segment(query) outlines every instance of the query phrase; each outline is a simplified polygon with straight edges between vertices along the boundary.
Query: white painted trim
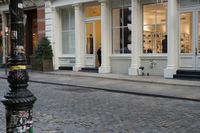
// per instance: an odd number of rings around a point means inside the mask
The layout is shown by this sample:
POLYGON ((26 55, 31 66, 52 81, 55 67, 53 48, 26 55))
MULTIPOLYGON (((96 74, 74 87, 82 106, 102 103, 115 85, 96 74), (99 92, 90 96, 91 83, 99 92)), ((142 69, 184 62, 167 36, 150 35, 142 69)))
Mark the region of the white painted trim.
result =
POLYGON ((111 60, 114 59, 124 59, 131 60, 131 56, 110 56, 111 60))
POLYGON ((97 2, 97 0, 66 0, 58 1, 54 0, 52 3, 53 6, 56 7, 61 7, 67 5, 73 5, 82 3, 93 2, 97 2))
POLYGON ((101 16, 96 16, 98 17, 94 17, 84 18, 83 22, 87 23, 88 22, 97 20, 101 20, 101 16))
POLYGON ((154 59, 167 60, 167 55, 163 56, 140 56, 141 59, 154 59))
POLYGON ((73 58, 77 57, 73 54, 65 54, 58 56, 58 58, 62 58, 75 57, 73 58))

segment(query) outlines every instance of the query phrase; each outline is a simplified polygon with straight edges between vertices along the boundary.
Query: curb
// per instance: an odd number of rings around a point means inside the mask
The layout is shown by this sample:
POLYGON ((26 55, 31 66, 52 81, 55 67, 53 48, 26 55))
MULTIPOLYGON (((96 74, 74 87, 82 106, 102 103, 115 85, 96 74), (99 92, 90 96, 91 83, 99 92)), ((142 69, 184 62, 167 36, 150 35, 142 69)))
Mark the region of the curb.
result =
MULTIPOLYGON (((127 91, 119 90, 108 88, 103 88, 92 86, 78 85, 66 83, 57 83, 44 81, 34 80, 29 80, 29 82, 37 83, 46 84, 54 85, 65 86, 69 86, 78 87, 89 88, 95 90, 100 90, 109 92, 118 93, 128 94, 142 96, 150 97, 165 98, 179 100, 185 100, 189 101, 200 102, 200 99, 190 98, 182 97, 174 96, 164 95, 158 94, 144 93, 132 91, 127 91)), ((5 77, 0 77, 0 79, 8 79, 5 77)))
POLYGON ((39 81, 31 80, 29 81, 35 83, 50 84, 54 85, 67 86, 80 87, 93 89, 98 90, 100 90, 110 92, 119 93, 128 94, 142 96, 151 97, 166 98, 170 99, 183 100, 191 101, 200 102, 200 99, 190 98, 182 97, 172 96, 164 95, 156 94, 144 93, 132 91, 127 91, 119 90, 108 88, 103 88, 91 86, 77 85, 65 83, 64 84, 60 83, 52 83, 44 81, 39 81))
MULTIPOLYGON (((141 80, 133 79, 119 78, 109 77, 98 75, 100 76, 87 75, 75 74, 77 75, 71 74, 61 74, 44 72, 43 74, 52 75, 58 75, 76 77, 83 77, 98 78, 106 79, 117 80, 123 81, 136 82, 144 83, 159 84, 168 85, 183 86, 196 87, 200 87, 200 83, 199 85, 197 84, 188 84, 184 82, 185 83, 177 83, 179 82, 175 83, 168 83, 170 82, 165 83, 167 82, 157 81, 141 80)), ((191 81, 189 80, 184 80, 186 81, 191 81)), ((167 79, 170 80, 174 80, 172 79, 167 79)), ((36 73, 38 72, 34 72, 32 73, 36 73)), ((183 81, 183 80, 179 80, 182 81, 183 81)))
MULTIPOLYGON (((196 87, 200 87, 200 84, 190 83, 186 83, 188 82, 192 82, 192 80, 182 80, 178 79, 180 80, 174 79, 165 79, 169 81, 167 82, 161 81, 157 81, 156 79, 152 81, 151 79, 151 81, 149 80, 133 79, 130 77, 130 79, 122 77, 111 77, 100 75, 92 75, 88 74, 90 75, 78 74, 79 73, 74 74, 68 73, 69 74, 65 73, 64 74, 62 73, 46 72, 32 71, 31 73, 35 74, 39 74, 54 75, 60 75, 64 76, 77 77, 82 77, 97 78, 105 79, 118 80, 122 81, 137 82, 144 83, 159 84, 168 85, 181 86, 196 87), (168 80, 174 81, 172 80, 180 81, 183 83, 177 82, 171 82, 168 80), (187 82, 184 82, 185 81, 187 82)), ((195 82, 197 82, 196 80, 195 82)))

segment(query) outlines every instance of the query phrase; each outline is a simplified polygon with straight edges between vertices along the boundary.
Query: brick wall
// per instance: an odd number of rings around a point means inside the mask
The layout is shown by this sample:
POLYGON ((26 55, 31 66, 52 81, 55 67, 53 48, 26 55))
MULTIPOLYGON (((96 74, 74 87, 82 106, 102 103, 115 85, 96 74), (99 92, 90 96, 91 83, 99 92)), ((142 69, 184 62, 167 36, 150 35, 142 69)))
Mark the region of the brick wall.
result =
POLYGON ((45 34, 45 9, 42 5, 42 7, 37 8, 37 17, 38 31, 38 41, 40 41, 43 36, 44 38, 45 34))

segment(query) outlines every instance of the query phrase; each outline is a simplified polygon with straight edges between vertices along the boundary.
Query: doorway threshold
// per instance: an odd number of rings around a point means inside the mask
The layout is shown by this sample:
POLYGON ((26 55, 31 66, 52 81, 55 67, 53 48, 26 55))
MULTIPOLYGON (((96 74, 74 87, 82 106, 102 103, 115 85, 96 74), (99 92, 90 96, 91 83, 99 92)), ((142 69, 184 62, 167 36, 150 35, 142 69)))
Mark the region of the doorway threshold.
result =
POLYGON ((98 68, 91 68, 85 67, 80 70, 82 72, 87 72, 98 73, 98 68))

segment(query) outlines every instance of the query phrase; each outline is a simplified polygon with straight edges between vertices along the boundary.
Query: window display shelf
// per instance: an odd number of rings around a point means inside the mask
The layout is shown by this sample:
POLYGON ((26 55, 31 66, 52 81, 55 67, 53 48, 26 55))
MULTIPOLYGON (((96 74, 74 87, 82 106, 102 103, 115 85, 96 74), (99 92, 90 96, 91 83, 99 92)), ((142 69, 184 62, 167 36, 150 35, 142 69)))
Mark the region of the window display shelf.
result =
POLYGON ((181 33, 180 44, 180 49, 181 51, 179 52, 184 53, 191 53, 192 51, 192 47, 190 34, 185 33, 181 33))
POLYGON ((160 32, 156 32, 144 31, 143 39, 144 49, 144 53, 162 53, 162 41, 164 38, 165 33, 160 32))

